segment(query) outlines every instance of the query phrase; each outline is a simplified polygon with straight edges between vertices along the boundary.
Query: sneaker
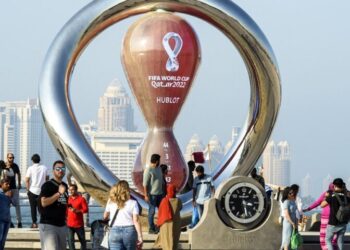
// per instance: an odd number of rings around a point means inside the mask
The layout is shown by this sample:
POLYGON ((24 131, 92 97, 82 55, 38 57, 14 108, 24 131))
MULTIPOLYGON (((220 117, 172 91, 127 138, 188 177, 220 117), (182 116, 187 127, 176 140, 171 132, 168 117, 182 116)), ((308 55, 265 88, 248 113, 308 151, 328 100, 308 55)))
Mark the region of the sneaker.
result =
POLYGON ((157 231, 153 229, 149 229, 149 234, 157 234, 158 232, 157 231))
POLYGON ((18 223, 17 226, 17 228, 22 228, 22 223, 18 223))
POLYGON ((31 228, 38 228, 38 225, 35 223, 34 222, 31 226, 31 228))
POLYGON ((11 221, 10 228, 14 228, 14 225, 11 221))

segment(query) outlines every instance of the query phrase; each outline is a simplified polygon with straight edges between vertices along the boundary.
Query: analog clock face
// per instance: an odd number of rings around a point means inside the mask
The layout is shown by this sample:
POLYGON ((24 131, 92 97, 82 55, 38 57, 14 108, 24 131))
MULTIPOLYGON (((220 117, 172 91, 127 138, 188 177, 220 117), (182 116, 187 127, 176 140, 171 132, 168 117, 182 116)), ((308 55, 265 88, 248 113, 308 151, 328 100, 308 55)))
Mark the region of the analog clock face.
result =
POLYGON ((230 218, 238 223, 247 224, 251 223, 258 219, 262 214, 264 210, 264 196, 260 190, 254 184, 250 183, 237 183, 230 188, 227 192, 223 198, 224 209, 230 218))

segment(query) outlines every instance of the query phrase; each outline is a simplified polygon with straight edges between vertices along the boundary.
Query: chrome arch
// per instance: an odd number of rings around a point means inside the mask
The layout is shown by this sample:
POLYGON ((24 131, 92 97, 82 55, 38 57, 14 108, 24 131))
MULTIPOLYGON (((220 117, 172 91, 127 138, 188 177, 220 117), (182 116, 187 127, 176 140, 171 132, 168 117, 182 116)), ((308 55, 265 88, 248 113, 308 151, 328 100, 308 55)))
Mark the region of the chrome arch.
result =
MULTIPOLYGON (((48 132, 55 147, 68 166, 73 175, 96 200, 103 204, 107 198, 106 193, 112 185, 119 180, 112 172, 105 167, 86 141, 79 127, 71 106, 69 92, 70 77, 80 54, 94 37, 108 27, 130 16, 160 9, 184 13, 201 18, 221 30, 231 41, 236 47, 243 58, 249 74, 251 89, 249 112, 238 142, 230 150, 213 174, 215 186, 219 185, 222 181, 234 175, 248 175, 264 149, 275 123, 280 105, 281 96, 280 77, 276 59, 271 47, 263 33, 253 20, 240 8, 230 0, 105 0, 91 2, 68 21, 55 38, 46 56, 41 74, 39 90, 39 97, 43 118, 48 132)), ((184 204, 182 213, 185 217, 191 210, 191 202, 192 196, 190 192, 179 196, 184 204)), ((138 200, 145 209, 147 205, 138 193, 133 192, 134 197, 138 200)))

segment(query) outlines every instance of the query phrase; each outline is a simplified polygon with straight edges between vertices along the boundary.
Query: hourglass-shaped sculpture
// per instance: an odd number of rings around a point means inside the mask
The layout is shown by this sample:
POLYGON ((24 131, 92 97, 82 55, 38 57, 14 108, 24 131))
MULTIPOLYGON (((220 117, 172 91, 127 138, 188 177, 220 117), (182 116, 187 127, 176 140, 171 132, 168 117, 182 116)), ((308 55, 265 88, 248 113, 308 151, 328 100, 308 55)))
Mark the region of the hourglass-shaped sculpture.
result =
POLYGON ((188 169, 173 133, 173 125, 182 107, 191 87, 197 69, 200 61, 200 49, 197 37, 191 26, 183 19, 171 13, 158 11, 146 15, 135 22, 128 30, 124 39, 122 53, 122 60, 129 84, 148 125, 148 133, 142 144, 135 161, 135 166, 132 174, 134 183, 140 192, 143 192, 142 182, 144 169, 149 163, 152 154, 156 153, 161 156, 161 164, 168 164, 168 172, 167 181, 173 184, 180 190, 185 186, 188 176, 188 169))

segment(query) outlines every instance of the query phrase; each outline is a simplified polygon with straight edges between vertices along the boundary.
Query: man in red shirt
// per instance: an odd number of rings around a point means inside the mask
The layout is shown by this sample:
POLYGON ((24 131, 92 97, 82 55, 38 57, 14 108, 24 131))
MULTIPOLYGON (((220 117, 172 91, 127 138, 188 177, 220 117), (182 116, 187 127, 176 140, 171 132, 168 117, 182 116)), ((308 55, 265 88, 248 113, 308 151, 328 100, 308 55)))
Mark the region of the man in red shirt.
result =
POLYGON ((69 186, 70 195, 68 199, 67 220, 68 232, 68 244, 70 250, 75 250, 74 239, 74 235, 76 232, 81 245, 81 250, 86 250, 86 245, 84 225, 83 214, 88 212, 88 207, 85 199, 79 194, 77 189, 77 185, 73 184, 69 186))

